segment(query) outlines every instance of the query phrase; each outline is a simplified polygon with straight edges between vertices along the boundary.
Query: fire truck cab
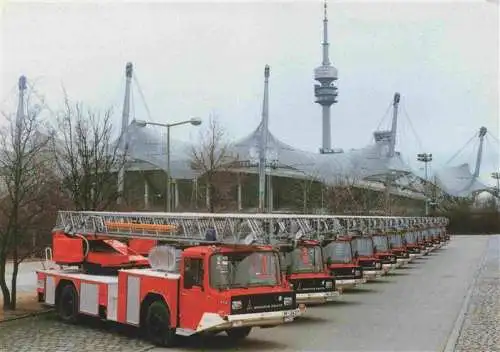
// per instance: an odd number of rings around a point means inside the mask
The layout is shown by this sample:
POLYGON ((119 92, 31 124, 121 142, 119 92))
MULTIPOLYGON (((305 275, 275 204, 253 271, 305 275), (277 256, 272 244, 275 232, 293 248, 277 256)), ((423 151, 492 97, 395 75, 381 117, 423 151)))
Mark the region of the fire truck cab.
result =
MULTIPOLYGON (((149 257, 150 267, 143 267, 145 258, 133 253, 134 263, 141 263, 137 267, 122 261, 110 266, 109 255, 96 249, 104 247, 97 244, 111 238, 124 236, 123 229, 115 231, 101 224, 97 229, 82 225, 74 231, 63 225, 68 222, 76 223, 86 212, 59 212, 58 223, 53 239, 53 260, 56 264, 73 266, 37 271, 39 296, 45 304, 55 307, 60 318, 67 322, 76 322, 80 315, 87 315, 141 328, 153 343, 160 346, 169 346, 174 343, 176 335, 188 336, 201 333, 214 333, 225 331, 230 338, 237 339, 245 338, 253 327, 271 327, 292 321, 299 314, 295 293, 281 282, 279 254, 273 247, 250 244, 205 243, 197 244, 185 244, 180 247, 160 246, 151 250, 149 257), (93 258, 94 264, 100 261, 92 254, 102 254, 103 263, 109 269, 100 274, 95 266, 92 273, 82 270, 88 258, 93 258)), ((120 213, 120 219, 131 225, 127 218, 133 214, 120 213)), ((100 216, 92 212, 93 221, 100 216)), ((159 238, 158 230, 156 234, 150 237, 159 238)), ((120 248, 124 251, 134 252, 129 249, 120 248)), ((166 234, 163 239, 173 235, 166 234)))
POLYGON ((354 287, 361 284, 366 283, 366 279, 363 275, 363 268, 356 262, 354 257, 350 239, 343 237, 339 237, 331 239, 322 242, 323 254, 324 260, 330 273, 335 277, 335 286, 341 290, 354 287))
POLYGON ((376 234, 373 234, 372 237, 374 245, 374 253, 377 258, 381 261, 383 271, 386 273, 399 267, 401 265, 397 261, 397 257, 392 251, 390 244, 389 239, 387 235, 381 234, 380 235, 381 231, 376 234))
POLYGON ((362 267, 363 271, 363 276, 369 281, 376 279, 384 274, 381 261, 376 257, 373 239, 371 236, 352 235, 348 237, 350 237, 352 246, 353 254, 355 261, 362 267))
POLYGON ((406 244, 406 248, 410 256, 410 259, 418 258, 422 256, 423 255, 422 251, 422 247, 419 245, 418 240, 417 231, 416 233, 415 229, 410 228, 409 230, 404 233, 404 237, 406 244))
POLYGON ((328 271, 323 262, 322 250, 319 242, 314 240, 299 240, 295 245, 291 244, 283 244, 278 246, 281 255, 282 269, 288 282, 296 293, 296 299, 298 304, 319 304, 333 301, 342 294, 336 288, 335 278, 328 271))
POLYGON ((400 267, 406 265, 413 260, 410 255, 406 246, 406 241, 405 237, 402 232, 398 229, 393 229, 389 232, 388 236, 391 249, 397 259, 397 263, 398 263, 400 267))

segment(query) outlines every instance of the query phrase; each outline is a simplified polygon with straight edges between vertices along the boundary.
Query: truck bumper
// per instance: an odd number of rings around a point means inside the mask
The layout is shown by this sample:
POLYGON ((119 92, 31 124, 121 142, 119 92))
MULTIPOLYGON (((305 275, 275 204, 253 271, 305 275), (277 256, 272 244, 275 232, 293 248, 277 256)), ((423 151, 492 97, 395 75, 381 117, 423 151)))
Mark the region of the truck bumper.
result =
POLYGON ((397 263, 398 267, 402 267, 406 265, 410 262, 410 258, 397 258, 397 263))
POLYGON ((370 270, 366 271, 363 271, 363 275, 366 279, 368 281, 374 280, 382 276, 383 270, 370 270))
POLYGON ((352 288, 358 285, 363 284, 367 282, 366 278, 359 278, 357 279, 343 279, 339 280, 337 279, 335 280, 335 284, 336 288, 341 289, 352 288))
POLYGON ((195 333, 213 331, 221 331, 233 328, 246 327, 267 327, 280 325, 284 323, 291 322, 297 317, 301 315, 301 310, 298 308, 284 311, 271 312, 255 313, 231 315, 224 316, 214 313, 205 313, 199 323, 197 330, 187 334, 183 331, 182 335, 190 335, 195 333))
POLYGON ((296 302, 299 304, 320 304, 329 302, 334 300, 341 295, 339 291, 329 291, 331 292, 308 293, 296 293, 296 302))
POLYGON ((382 264, 382 266, 384 274, 386 274, 391 271, 395 269, 397 267, 397 263, 395 264, 382 264))

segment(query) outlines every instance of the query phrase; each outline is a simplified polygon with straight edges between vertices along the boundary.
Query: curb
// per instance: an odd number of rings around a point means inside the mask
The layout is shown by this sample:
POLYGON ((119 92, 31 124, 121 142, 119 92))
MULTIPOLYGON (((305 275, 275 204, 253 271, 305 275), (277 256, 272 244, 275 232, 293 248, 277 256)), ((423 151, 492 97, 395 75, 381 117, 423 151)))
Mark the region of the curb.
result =
POLYGON ((53 309, 47 309, 43 310, 30 313, 27 313, 22 315, 0 320, 0 325, 3 323, 7 323, 13 321, 29 318, 47 314, 53 312, 53 309))
POLYGON ((445 352, 454 352, 457 343, 462 329, 463 324, 467 315, 467 311, 470 305, 470 300, 474 289, 484 266, 488 258, 488 251, 490 239, 487 240, 486 247, 483 252, 484 254, 482 259, 478 267, 475 272, 472 280, 467 290, 466 295, 452 329, 448 336, 447 341, 445 347, 440 351, 445 352))

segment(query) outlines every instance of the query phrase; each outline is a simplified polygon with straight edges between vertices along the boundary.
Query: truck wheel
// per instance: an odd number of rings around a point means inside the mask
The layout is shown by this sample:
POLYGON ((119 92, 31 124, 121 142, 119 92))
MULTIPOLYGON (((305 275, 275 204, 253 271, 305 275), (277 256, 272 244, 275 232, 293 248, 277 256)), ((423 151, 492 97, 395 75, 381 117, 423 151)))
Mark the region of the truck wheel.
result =
POLYGON ((237 340, 241 340, 247 337, 251 331, 251 327, 242 327, 238 328, 235 328, 227 330, 226 331, 226 332, 230 339, 237 341, 237 340))
POLYGON ((78 316, 78 295, 75 288, 72 284, 66 284, 62 289, 58 300, 57 311, 58 315, 63 322, 72 323, 76 323, 78 316))
POLYGON ((163 347, 169 347, 174 344, 175 336, 175 332, 170 326, 170 314, 166 305, 160 301, 154 301, 148 308, 148 309, 145 321, 145 328, 148 339, 154 344, 163 347))

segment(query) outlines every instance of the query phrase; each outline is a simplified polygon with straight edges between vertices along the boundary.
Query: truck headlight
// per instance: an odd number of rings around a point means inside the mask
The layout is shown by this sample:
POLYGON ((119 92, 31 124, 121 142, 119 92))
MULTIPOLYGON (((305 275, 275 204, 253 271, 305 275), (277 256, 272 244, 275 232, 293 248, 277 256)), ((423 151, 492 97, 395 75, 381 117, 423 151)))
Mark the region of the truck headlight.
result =
POLYGON ((238 310, 242 308, 242 302, 240 301, 232 301, 231 306, 232 309, 234 310, 238 310))
POLYGON ((293 301, 292 297, 284 297, 283 302, 285 307, 286 306, 291 306, 293 302, 293 301))
POLYGON ((333 287, 333 281, 326 281, 325 286, 325 288, 330 289, 333 287))
POLYGON ((381 263, 376 263, 376 268, 379 269, 381 268, 381 263))
POLYGON ((355 272, 355 276, 360 276, 361 274, 360 270, 356 270, 355 272))

